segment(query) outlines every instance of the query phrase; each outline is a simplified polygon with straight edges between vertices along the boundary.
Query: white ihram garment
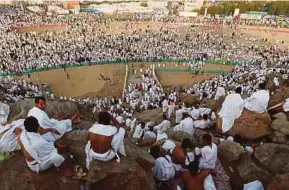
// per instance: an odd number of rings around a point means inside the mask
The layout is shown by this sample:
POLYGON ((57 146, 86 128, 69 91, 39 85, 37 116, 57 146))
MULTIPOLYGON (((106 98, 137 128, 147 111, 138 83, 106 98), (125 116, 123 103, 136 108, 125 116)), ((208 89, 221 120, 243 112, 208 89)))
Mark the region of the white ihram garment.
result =
POLYGON ((7 125, 4 127, 0 127, 0 133, 7 131, 1 136, 0 137, 0 152, 10 152, 21 149, 20 146, 17 141, 17 137, 14 133, 14 131, 17 127, 18 128, 22 129, 23 132, 24 128, 24 119, 20 119, 20 120, 13 121, 11 124, 7 125))
POLYGON ((250 97, 245 100, 245 107, 249 110, 253 112, 259 113, 263 113, 267 111, 268 104, 270 96, 269 93, 269 91, 264 90, 260 90, 258 91, 253 93, 250 97))
POLYGON ((125 155, 125 149, 123 141, 125 133, 125 131, 123 128, 119 128, 119 130, 118 131, 116 127, 110 125, 94 124, 89 130, 89 132, 100 135, 105 136, 113 136, 111 144, 111 147, 107 152, 103 153, 97 153, 92 150, 91 146, 91 142, 89 140, 85 148, 86 156, 86 166, 89 170, 89 167, 90 163, 94 160, 105 161, 109 161, 113 159, 116 155, 119 159, 117 152, 122 153, 120 154, 125 155))
POLYGON ((71 131, 72 129, 72 121, 69 119, 59 121, 54 119, 50 119, 46 113, 42 110, 36 107, 34 107, 28 112, 28 116, 32 116, 36 118, 38 120, 40 127, 44 128, 44 129, 48 128, 52 128, 57 130, 60 134, 61 135, 58 135, 54 133, 46 133, 42 135, 46 140, 50 142, 54 142, 59 139, 67 132, 71 131))
POLYGON ((170 156, 166 155, 166 158, 162 157, 160 157, 155 160, 155 164, 153 168, 152 169, 152 175, 157 179, 161 181, 166 181, 170 179, 174 178, 175 174, 175 170, 170 156))
POLYGON ((10 109, 9 105, 8 105, 4 103, 0 102, 0 123, 6 123, 7 121, 8 116, 10 111, 10 109))
POLYGON ((214 169, 216 164, 217 156, 217 148, 216 144, 212 143, 212 147, 208 146, 204 146, 201 150, 201 158, 199 160, 199 168, 203 170, 206 169, 214 169))
POLYGON ((58 167, 63 163, 65 159, 60 155, 58 154, 57 150, 52 142, 47 142, 40 134, 31 132, 28 132, 24 130, 20 135, 20 139, 25 149, 30 155, 34 160, 35 161, 30 162, 26 161, 30 169, 35 172, 38 173, 42 171, 46 170, 53 166, 58 167))
POLYGON ((174 131, 182 131, 187 133, 191 135, 194 135, 194 123, 192 119, 193 118, 188 117, 184 119, 180 122, 180 124, 174 127, 174 131))
POLYGON ((155 131, 159 134, 163 133, 165 131, 171 127, 171 124, 169 120, 163 120, 160 124, 154 127, 154 131, 155 131))
POLYGON ((225 90, 225 88, 223 87, 218 87, 216 92, 215 97, 214 99, 217 100, 222 96, 225 96, 226 95, 225 90))
POLYGON ((222 105, 222 108, 220 112, 219 111, 219 115, 222 119, 222 132, 224 133, 228 131, 232 128, 234 124, 234 120, 240 117, 242 113, 244 106, 244 101, 241 97, 240 94, 229 94, 226 98, 222 105))

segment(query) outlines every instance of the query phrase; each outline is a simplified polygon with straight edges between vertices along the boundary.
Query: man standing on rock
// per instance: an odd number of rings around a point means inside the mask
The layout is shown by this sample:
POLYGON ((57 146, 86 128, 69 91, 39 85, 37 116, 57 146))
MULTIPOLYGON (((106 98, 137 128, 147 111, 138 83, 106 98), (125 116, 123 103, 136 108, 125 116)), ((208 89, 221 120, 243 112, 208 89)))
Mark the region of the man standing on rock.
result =
POLYGON ((99 123, 93 125, 89 130, 88 138, 88 142, 85 148, 86 156, 86 167, 89 169, 90 162, 94 160, 105 161, 109 161, 116 157, 118 162, 120 161, 118 154, 119 153, 126 156, 125 149, 123 141, 125 134, 125 130, 121 126, 117 120, 113 117, 106 111, 101 111, 99 114, 99 123))
POLYGON ((41 127, 45 129, 47 128, 51 128, 56 129, 59 133, 60 135, 49 133, 44 134, 43 136, 46 140, 50 142, 54 142, 60 138, 67 132, 71 131, 72 129, 72 122, 77 123, 81 122, 80 121, 80 117, 79 113, 76 113, 71 119, 61 120, 59 121, 55 119, 50 119, 46 113, 45 114, 46 100, 44 97, 36 97, 35 100, 35 106, 28 112, 28 116, 32 116, 35 117, 38 121, 41 127))
POLYGON ((244 101, 241 96, 242 89, 241 87, 237 87, 234 94, 230 94, 226 97, 224 103, 223 101, 221 112, 220 110, 219 115, 222 119, 222 132, 225 133, 231 129, 233 127, 235 119, 239 118, 241 116, 244 106, 244 101))

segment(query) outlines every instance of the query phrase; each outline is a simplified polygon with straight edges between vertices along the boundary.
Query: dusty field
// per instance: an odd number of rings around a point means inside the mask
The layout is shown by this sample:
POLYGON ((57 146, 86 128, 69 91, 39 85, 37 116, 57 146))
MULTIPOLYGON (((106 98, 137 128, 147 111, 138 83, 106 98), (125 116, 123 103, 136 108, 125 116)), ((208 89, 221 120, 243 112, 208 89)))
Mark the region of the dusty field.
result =
POLYGON ((288 39, 289 30, 287 29, 277 28, 277 29, 270 27, 251 27, 247 26, 249 27, 244 27, 240 30, 244 33, 249 35, 262 37, 268 39, 268 42, 275 44, 278 42, 278 44, 284 47, 288 47, 289 43, 289 37, 288 39), (281 44, 281 41, 284 41, 284 44, 281 44))
MULTIPOLYGON (((208 74, 200 75, 196 76, 187 72, 171 72, 161 71, 157 71, 156 74, 165 91, 167 91, 172 88, 177 87, 187 88, 188 87, 192 84, 198 82, 200 82, 204 80, 209 79, 213 77, 219 75, 217 74, 208 74)), ((233 69, 235 67, 231 65, 220 65, 208 64, 203 67, 205 69, 220 69, 229 71, 233 69)), ((177 63, 166 63, 166 67, 172 67, 177 63)), ((182 65, 184 64, 179 64, 178 68, 186 68, 182 65)))
POLYGON ((32 81, 43 84, 48 84, 56 95, 60 96, 83 97, 91 97, 95 96, 102 97, 107 96, 111 97, 114 96, 121 97, 125 74, 125 64, 111 64, 109 65, 98 65, 81 67, 73 68, 67 68, 65 73, 63 69, 54 70, 35 73, 32 73, 31 78, 32 81), (108 81, 100 80, 100 74, 107 77, 112 79, 108 81), (67 72, 68 74, 70 79, 67 78, 67 72))

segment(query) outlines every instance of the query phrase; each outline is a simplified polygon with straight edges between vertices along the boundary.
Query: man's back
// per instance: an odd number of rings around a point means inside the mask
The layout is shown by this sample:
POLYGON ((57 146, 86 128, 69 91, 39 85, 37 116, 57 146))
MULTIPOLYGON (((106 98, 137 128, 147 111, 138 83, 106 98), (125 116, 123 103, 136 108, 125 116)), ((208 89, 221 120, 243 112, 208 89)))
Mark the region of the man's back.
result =
POLYGON ((89 130, 89 138, 91 145, 92 150, 97 153, 102 154, 106 152, 111 149, 111 144, 113 136, 117 131, 117 129, 113 126, 109 125, 95 124, 89 130))
POLYGON ((195 176, 193 175, 188 171, 184 171, 181 176, 181 178, 184 184, 184 190, 203 190, 204 188, 204 181, 206 177, 210 174, 210 171, 208 170, 204 170, 202 171, 196 175, 195 176))

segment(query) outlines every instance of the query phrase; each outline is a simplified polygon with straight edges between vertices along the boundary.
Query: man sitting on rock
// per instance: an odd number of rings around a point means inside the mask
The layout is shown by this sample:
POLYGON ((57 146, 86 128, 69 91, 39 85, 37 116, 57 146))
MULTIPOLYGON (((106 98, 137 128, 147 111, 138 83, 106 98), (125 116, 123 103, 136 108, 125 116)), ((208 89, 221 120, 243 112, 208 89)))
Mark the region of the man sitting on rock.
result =
POLYGON ((80 117, 79 113, 76 113, 71 119, 61 120, 59 121, 55 119, 50 119, 46 113, 45 114, 46 100, 44 97, 36 97, 35 100, 35 106, 28 112, 28 116, 32 116, 36 118, 42 128, 53 128, 57 130, 60 134, 59 135, 50 133, 47 133, 43 136, 47 141, 54 142, 60 138, 67 132, 71 131, 72 129, 72 122, 79 123, 80 121, 80 117))
POLYGON ((183 118, 184 118, 180 123, 180 124, 174 127, 174 131, 182 131, 187 133, 191 135, 194 135, 194 123, 192 118, 190 117, 189 116, 188 112, 184 111, 186 112, 183 112, 183 118))
POLYGON ((161 134, 162 133, 171 127, 171 122, 168 120, 166 115, 164 113, 163 117, 163 121, 161 123, 154 127, 154 131, 158 132, 157 133, 157 134, 161 134))
POLYGON ((37 173, 48 169, 53 166, 57 167, 61 166, 65 159, 59 154, 58 154, 57 150, 51 142, 47 142, 40 133, 44 133, 48 132, 59 133, 54 129, 41 129, 37 120, 35 117, 30 116, 26 118, 24 122, 25 130, 23 131, 18 139, 18 142, 21 148, 28 166, 31 170, 37 173))
POLYGON ((222 119, 222 132, 225 133, 231 129, 233 127, 235 119, 239 118, 241 116, 244 106, 244 101, 241 96, 242 89, 241 87, 237 87, 234 94, 229 94, 225 99, 222 105, 222 108, 220 112, 219 111, 219 115, 222 119))
POLYGON ((203 118, 195 121, 194 120, 194 124, 195 128, 205 129, 210 127, 211 123, 211 120, 209 119, 207 114, 205 114, 201 117, 203 118))
POLYGON ((157 188, 159 190, 174 190, 176 189, 176 185, 174 180, 175 174, 175 170, 170 156, 166 154, 165 150, 161 147, 158 145, 153 145, 150 150, 150 154, 154 157, 155 161, 155 165, 152 169, 152 174, 156 182, 157 188))
POLYGON ((253 112, 259 113, 263 113, 267 111, 268 104, 270 96, 269 91, 265 89, 266 87, 266 83, 260 83, 259 85, 259 89, 258 91, 253 93, 250 97, 245 100, 245 107, 249 110, 253 112))
POLYGON ((99 123, 93 125, 89 130, 88 138, 88 142, 85 148, 86 156, 86 165, 89 170, 90 163, 94 160, 105 161, 109 161, 116 157, 118 162, 120 161, 119 159, 118 152, 125 156, 125 150, 123 140, 125 135, 125 131, 114 117, 113 117, 106 111, 101 111, 99 114, 99 123))

